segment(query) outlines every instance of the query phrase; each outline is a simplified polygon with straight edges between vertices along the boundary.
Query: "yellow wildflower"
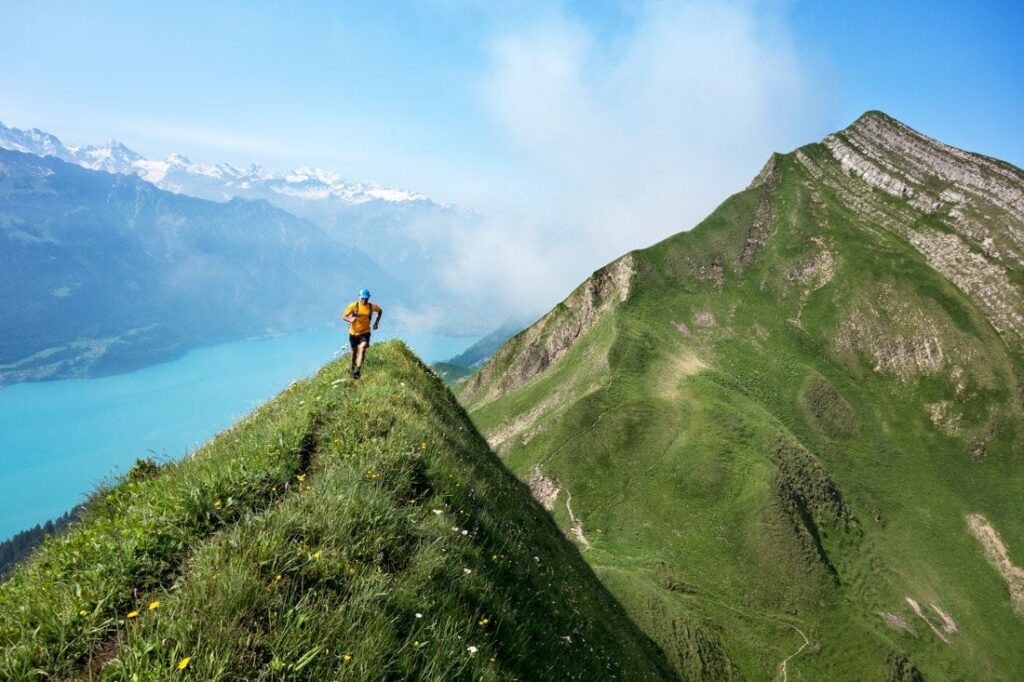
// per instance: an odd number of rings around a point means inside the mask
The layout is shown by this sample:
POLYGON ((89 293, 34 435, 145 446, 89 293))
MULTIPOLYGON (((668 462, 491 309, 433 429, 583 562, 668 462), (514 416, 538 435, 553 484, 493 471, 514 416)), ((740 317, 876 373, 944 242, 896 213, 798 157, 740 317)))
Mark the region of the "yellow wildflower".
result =
POLYGON ((222 504, 221 500, 217 499, 219 500, 215 500, 213 504, 214 508, 221 508, 222 504))
POLYGON ((274 577, 275 582, 278 582, 282 580, 282 575, 279 574, 274 577))
POLYGON ((191 659, 189 655, 180 660, 177 666, 178 670, 184 670, 189 667, 191 659))
POLYGON ((297 480, 300 482, 304 481, 306 477, 306 474, 300 474, 298 475, 297 476, 297 480))
POLYGON ((314 560, 319 560, 321 556, 321 552, 317 551, 310 555, 310 558, 314 560))
POLYGON ((427 445, 425 442, 421 442, 420 447, 420 449, 425 451, 427 449, 427 445))
POLYGON ((127 619, 131 619, 135 618, 139 616, 139 612, 137 611, 130 611, 126 616, 127 619))
POLYGON ((343 655, 343 660, 345 663, 349 663, 352 659, 352 655, 347 653, 343 655))
POLYGON ((80 610, 79 614, 81 617, 85 617, 89 615, 89 611, 83 609, 81 610, 80 610))
POLYGON ((489 623, 490 622, 488 618, 483 618, 478 621, 478 624, 482 627, 486 627, 489 623))
POLYGON ((150 603, 148 607, 148 610, 152 611, 157 609, 161 606, 161 602, 159 600, 155 600, 150 603))

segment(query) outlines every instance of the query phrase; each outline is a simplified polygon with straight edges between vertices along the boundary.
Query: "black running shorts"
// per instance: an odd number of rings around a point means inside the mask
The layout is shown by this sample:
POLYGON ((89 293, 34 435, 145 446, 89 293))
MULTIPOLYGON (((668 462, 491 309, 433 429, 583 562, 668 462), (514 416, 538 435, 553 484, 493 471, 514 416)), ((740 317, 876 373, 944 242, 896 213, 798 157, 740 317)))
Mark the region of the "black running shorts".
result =
POLYGON ((371 335, 368 331, 367 333, 356 335, 350 335, 350 339, 351 349, 354 350, 362 343, 364 342, 369 346, 371 335))

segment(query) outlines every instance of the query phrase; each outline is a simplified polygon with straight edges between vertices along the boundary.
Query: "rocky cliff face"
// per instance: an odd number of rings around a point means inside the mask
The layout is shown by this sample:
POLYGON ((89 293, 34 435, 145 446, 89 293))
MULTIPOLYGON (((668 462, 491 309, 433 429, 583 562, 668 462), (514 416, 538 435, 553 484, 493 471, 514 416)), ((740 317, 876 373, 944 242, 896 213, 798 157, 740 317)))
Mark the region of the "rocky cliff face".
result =
POLYGON ((796 157, 809 173, 842 200, 847 208, 906 238, 927 260, 929 264, 969 296, 1008 343, 1020 347, 1024 340, 1024 289, 1011 272, 1024 270, 1024 172, 999 161, 962 151, 921 134, 879 112, 869 112, 844 131, 828 136, 823 143, 830 156, 815 159, 805 151, 797 151, 796 157))
POLYGON ((579 337, 587 332, 601 316, 628 298, 631 279, 634 273, 633 256, 627 255, 596 272, 557 307, 501 348, 484 369, 470 380, 462 390, 463 400, 475 403, 487 402, 528 382, 560 359, 579 337))

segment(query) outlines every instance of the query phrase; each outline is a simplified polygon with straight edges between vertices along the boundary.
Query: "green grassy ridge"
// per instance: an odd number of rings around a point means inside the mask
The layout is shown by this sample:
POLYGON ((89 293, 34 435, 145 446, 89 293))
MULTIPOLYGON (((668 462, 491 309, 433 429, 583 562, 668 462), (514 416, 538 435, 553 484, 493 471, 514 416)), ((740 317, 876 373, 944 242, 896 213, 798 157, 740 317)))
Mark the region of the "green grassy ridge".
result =
MULTIPOLYGON (((1013 501, 1024 484, 1024 423, 1018 394, 1024 363, 961 292, 928 266, 923 257, 904 240, 848 209, 790 155, 775 157, 776 178, 733 196, 695 229, 633 254, 636 266, 629 300, 597 322, 559 361, 524 386, 487 402, 488 385, 478 386, 468 402, 474 422, 490 437, 556 395, 570 396, 535 421, 528 442, 515 441, 503 453, 507 464, 524 479, 537 464, 572 493, 572 507, 593 548, 584 554, 613 593, 681 671, 715 680, 723 671, 693 642, 679 646, 674 623, 703 628, 738 673, 755 680, 775 677, 778 664, 803 641, 778 620, 803 628, 814 644, 788 662, 788 679, 896 679, 914 665, 927 679, 1024 677, 1024 655, 1011 642, 1024 641, 1024 625, 1009 606, 1005 585, 965 529, 964 514, 980 510, 998 529, 1018 566, 1024 561, 1024 511, 1013 501), (891 337, 935 334, 963 373, 959 387, 948 371, 904 377, 875 371, 875 360, 861 347, 844 347, 836 342, 845 321, 874 307, 880 311, 874 334, 891 337), (817 528, 834 580, 808 550, 783 491, 788 474, 775 456, 779 442, 795 443, 809 459, 800 467, 811 514, 802 529, 817 528), (834 257, 835 278, 809 293, 790 274, 821 250, 816 237, 834 257), (937 624, 931 603, 949 611, 961 629, 944 645, 906 605, 904 597, 917 599, 937 624), (772 226, 761 252, 744 262, 744 246, 758 207, 771 201, 772 226), (948 434, 931 422, 928 406, 943 401, 959 416, 957 431, 948 434), (896 613, 912 625, 912 636, 886 626, 878 612, 896 613), (596 374, 578 364, 592 353, 608 357, 608 367, 596 374), (680 592, 649 576, 666 571, 693 591, 680 592), (585 379, 601 388, 583 395, 563 390, 585 379), (971 458, 972 443, 987 437, 985 456, 971 458), (697 313, 714 316, 714 326, 694 324, 697 313), (706 275, 719 265, 722 287, 706 275)), ((511 344, 495 356, 511 366, 519 349, 511 344)), ((823 162, 829 154, 820 144, 800 151, 823 162)), ((556 505, 555 518, 568 533, 569 516, 556 505)))
POLYGON ((0 678, 29 679, 44 671, 48 676, 67 676, 91 657, 97 644, 118 628, 125 614, 138 603, 133 595, 171 584, 192 548, 203 539, 246 514, 269 507, 307 463, 309 430, 316 412, 301 384, 295 385, 183 461, 164 465, 157 474, 155 465, 135 466, 121 483, 95 493, 85 507, 82 518, 60 537, 51 538, 0 587, 0 678))
MULTIPOLYGON (((84 643, 95 657, 37 645, 41 660, 26 666, 13 649, 6 651, 9 679, 40 679, 42 673, 110 680, 221 679, 675 679, 660 650, 638 630, 523 485, 499 463, 448 390, 398 341, 373 347, 359 383, 347 382, 345 360, 329 364, 312 379, 296 384, 240 426, 272 434, 263 417, 272 413, 295 421, 294 441, 302 443, 309 469, 287 466, 288 490, 183 546, 173 579, 150 582, 136 596, 119 582, 108 613, 79 617, 77 596, 63 615, 86 631, 102 623, 84 643)), ((3 587, 2 618, 21 618, 17 605, 28 590, 73 592, 83 569, 72 565, 57 579, 41 570, 55 550, 52 542, 3 587)), ((184 474, 201 463, 214 472, 232 457, 233 430, 221 435, 199 456, 156 473, 143 483, 121 482, 115 496, 135 485, 136 506, 157 490, 193 484, 184 474)), ((192 496, 204 510, 234 494, 231 486, 194 491, 192 496)), ((98 521, 92 515, 64 538, 67 544, 81 543, 98 521)), ((117 560, 110 548, 94 555, 95 566, 117 560)), ((291 458, 279 454, 260 465, 272 470, 291 458)), ((107 514, 127 527, 123 509, 107 514)))

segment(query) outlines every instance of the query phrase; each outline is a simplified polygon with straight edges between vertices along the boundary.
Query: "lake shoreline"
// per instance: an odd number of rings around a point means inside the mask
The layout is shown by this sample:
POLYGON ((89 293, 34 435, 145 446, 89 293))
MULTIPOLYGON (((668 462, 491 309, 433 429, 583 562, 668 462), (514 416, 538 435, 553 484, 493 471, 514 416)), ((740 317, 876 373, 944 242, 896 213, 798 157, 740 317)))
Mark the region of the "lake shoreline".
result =
MULTIPOLYGON (((174 360, 125 373, 85 379, 64 379, 8 384, 0 395, 0 482, 9 493, 0 502, 0 537, 9 539, 17 533, 56 518, 84 499, 103 481, 123 474, 136 458, 151 456, 177 459, 201 447, 203 443, 287 387, 290 382, 310 375, 331 359, 349 351, 343 331, 329 330, 250 338, 190 350, 174 360)), ((481 337, 435 335, 388 331, 374 335, 375 342, 397 337, 406 341, 428 364, 456 355, 481 337)))
MULTIPOLYGON (((347 349, 343 342, 347 333, 344 327, 323 326, 304 328, 292 331, 270 331, 260 334, 230 335, 189 343, 183 342, 160 346, 131 348, 131 354, 114 354, 110 360, 101 360, 79 370, 66 370, 47 373, 46 367, 35 367, 36 374, 30 369, 13 373, 17 378, 12 379, 0 372, 0 391, 19 384, 52 382, 56 381, 101 379, 130 373, 179 360, 191 352, 228 343, 247 341, 259 341, 283 338, 297 334, 337 333, 340 347, 347 349)), ((456 332, 446 336, 452 338, 481 338, 480 334, 456 332)), ((26 360, 24 358, 1 366, 0 368, 13 368, 26 360)), ((393 334, 418 333, 410 329, 395 329, 393 334)), ((36 354, 50 350, 44 349, 36 354)))

